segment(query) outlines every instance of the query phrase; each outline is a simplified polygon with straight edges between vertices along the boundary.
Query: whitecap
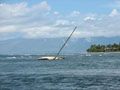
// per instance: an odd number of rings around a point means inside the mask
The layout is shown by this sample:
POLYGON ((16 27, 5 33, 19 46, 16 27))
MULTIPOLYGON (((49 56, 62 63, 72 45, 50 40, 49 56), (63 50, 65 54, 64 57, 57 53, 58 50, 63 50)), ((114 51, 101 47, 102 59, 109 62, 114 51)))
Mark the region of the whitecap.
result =
POLYGON ((101 57, 103 55, 100 54, 99 56, 101 57))
POLYGON ((14 56, 12 57, 7 57, 7 59, 16 59, 16 57, 14 56))
POLYGON ((87 54, 84 56, 91 56, 91 54, 87 54))

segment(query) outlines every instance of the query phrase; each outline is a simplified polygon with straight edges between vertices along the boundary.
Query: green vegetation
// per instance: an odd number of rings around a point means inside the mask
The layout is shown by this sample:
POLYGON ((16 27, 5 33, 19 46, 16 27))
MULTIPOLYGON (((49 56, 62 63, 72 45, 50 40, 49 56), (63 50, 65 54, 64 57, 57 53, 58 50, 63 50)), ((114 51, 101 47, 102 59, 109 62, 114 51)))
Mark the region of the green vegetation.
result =
POLYGON ((119 44, 113 43, 115 44, 103 45, 99 45, 101 44, 95 45, 97 44, 91 45, 91 46, 88 50, 87 48, 87 52, 120 52, 120 42, 119 44))

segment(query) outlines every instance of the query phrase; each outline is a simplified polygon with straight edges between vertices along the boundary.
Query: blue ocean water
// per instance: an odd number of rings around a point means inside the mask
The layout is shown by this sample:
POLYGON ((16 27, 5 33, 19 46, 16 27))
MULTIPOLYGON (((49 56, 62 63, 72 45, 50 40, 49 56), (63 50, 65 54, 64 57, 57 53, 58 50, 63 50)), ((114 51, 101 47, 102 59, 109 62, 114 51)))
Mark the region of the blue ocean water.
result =
POLYGON ((64 60, 44 61, 36 60, 40 56, 38 55, 0 55, 0 90, 120 90, 120 53, 100 53, 96 54, 84 54, 66 55, 62 55, 66 58, 64 60))

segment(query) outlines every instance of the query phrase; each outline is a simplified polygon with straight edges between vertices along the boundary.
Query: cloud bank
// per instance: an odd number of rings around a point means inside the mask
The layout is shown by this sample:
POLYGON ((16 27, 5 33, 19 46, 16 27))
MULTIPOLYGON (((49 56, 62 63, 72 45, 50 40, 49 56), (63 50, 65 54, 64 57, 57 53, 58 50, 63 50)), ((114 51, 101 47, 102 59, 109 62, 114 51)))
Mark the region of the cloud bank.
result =
POLYGON ((79 11, 75 10, 70 13, 63 14, 57 11, 54 11, 50 5, 45 1, 44 1, 37 4, 30 6, 29 6, 27 2, 18 3, 14 4, 10 4, 2 3, 0 5, 0 40, 15 38, 52 38, 65 37, 69 35, 72 30, 73 30, 74 26, 78 26, 78 28, 75 33, 73 37, 80 38, 99 37, 109 37, 120 36, 120 14, 118 10, 117 9, 113 9, 109 14, 105 14, 101 15, 97 14, 83 14, 79 11))

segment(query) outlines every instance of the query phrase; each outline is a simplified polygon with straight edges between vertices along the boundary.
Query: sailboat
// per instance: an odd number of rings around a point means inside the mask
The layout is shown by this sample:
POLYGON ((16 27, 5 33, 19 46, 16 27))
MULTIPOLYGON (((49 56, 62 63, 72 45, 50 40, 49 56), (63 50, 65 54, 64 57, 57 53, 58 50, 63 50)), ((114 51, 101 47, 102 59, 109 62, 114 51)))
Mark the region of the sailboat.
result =
POLYGON ((47 56, 39 57, 38 60, 59 60, 64 59, 64 57, 60 57, 59 55, 62 50, 65 46, 73 34, 77 28, 77 26, 75 26, 75 27, 68 38, 67 38, 65 42, 59 50, 57 54, 54 56, 47 56))

